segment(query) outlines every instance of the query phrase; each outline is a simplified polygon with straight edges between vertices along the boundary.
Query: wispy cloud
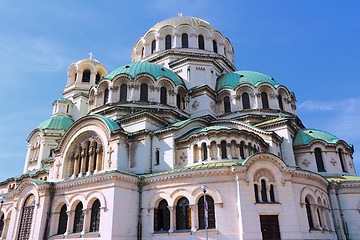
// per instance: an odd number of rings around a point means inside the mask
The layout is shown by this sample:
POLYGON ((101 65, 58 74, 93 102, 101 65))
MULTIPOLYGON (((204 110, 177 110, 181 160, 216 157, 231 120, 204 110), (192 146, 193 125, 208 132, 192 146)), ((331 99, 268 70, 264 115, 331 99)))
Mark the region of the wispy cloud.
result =
POLYGON ((300 109, 312 111, 344 111, 355 110, 355 109, 360 107, 360 99, 356 98, 352 98, 350 99, 346 99, 335 101, 316 101, 308 100, 300 104, 298 107, 300 109))

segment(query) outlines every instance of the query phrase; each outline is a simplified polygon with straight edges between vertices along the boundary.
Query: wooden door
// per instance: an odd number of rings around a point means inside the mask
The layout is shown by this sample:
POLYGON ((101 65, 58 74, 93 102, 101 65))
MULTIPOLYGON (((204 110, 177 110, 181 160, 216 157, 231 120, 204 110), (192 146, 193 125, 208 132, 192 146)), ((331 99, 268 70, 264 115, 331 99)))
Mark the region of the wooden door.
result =
POLYGON ((281 239, 280 234, 279 224, 277 215, 260 215, 260 221, 262 234, 263 240, 279 240, 281 239))

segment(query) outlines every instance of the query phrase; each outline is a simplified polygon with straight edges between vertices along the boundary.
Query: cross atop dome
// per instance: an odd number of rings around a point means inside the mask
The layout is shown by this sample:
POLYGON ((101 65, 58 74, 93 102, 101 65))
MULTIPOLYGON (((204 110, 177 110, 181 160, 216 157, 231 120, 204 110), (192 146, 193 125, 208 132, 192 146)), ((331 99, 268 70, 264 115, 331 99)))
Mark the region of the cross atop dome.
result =
POLYGON ((182 12, 179 12, 178 15, 179 16, 181 17, 183 15, 182 12))
POLYGON ((91 51, 89 54, 89 59, 92 60, 93 58, 93 53, 91 51))

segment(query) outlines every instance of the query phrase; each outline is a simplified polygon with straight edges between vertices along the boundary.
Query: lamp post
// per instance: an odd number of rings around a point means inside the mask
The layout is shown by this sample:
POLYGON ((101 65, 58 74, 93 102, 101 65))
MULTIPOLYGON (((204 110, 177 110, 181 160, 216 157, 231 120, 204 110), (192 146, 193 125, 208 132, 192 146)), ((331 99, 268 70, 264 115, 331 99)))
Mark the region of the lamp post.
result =
POLYGON ((208 240, 208 205, 206 199, 206 191, 207 187, 206 185, 202 185, 201 188, 203 192, 204 196, 204 212, 205 228, 205 232, 206 240, 208 240))
POLYGON ((1 211, 4 201, 5 203, 6 197, 7 196, 1 196, 0 199, 0 211, 1 211))

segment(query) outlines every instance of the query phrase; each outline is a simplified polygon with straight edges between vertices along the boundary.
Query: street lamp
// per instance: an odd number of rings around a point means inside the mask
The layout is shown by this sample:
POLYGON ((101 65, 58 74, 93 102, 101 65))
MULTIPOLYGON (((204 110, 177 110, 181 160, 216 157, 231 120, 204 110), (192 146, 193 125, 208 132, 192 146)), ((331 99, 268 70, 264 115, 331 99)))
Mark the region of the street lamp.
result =
POLYGON ((5 203, 6 197, 7 196, 1 196, 0 199, 0 211, 1 211, 4 201, 5 203))
POLYGON ((205 226, 205 230, 206 240, 208 240, 208 205, 206 199, 206 191, 207 187, 206 185, 202 185, 201 188, 203 192, 204 196, 204 214, 205 226))

